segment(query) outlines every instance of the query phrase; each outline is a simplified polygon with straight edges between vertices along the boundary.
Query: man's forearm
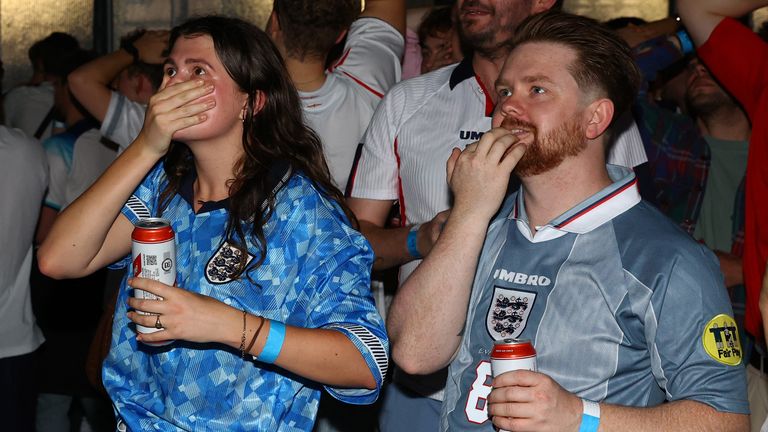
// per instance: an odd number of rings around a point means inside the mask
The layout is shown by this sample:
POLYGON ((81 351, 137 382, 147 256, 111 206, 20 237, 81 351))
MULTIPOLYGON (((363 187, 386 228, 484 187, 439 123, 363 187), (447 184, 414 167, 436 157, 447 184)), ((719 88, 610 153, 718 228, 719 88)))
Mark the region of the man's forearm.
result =
POLYGON ((488 222, 473 218, 465 218, 455 212, 449 218, 433 249, 399 289, 393 301, 387 321, 392 347, 393 360, 407 372, 421 374, 433 372, 447 365, 460 344, 473 280, 479 256, 487 229, 488 222))
POLYGON ((360 219, 360 230, 373 247, 375 258, 373 266, 373 270, 382 270, 398 266, 416 259, 408 253, 407 244, 407 238, 410 230, 409 227, 385 228, 360 219))
POLYGON ((607 404, 601 404, 600 432, 620 431, 625 432, 654 432, 662 430, 677 431, 708 431, 737 432, 749 430, 749 416, 744 414, 725 413, 717 411, 713 408, 703 403, 687 400, 680 400, 648 408, 638 408, 607 404))
POLYGON ((80 67, 70 74, 68 78, 69 87, 76 98, 91 114, 100 121, 104 120, 109 104, 111 93, 110 84, 121 71, 132 63, 133 57, 122 49, 96 59, 80 67))

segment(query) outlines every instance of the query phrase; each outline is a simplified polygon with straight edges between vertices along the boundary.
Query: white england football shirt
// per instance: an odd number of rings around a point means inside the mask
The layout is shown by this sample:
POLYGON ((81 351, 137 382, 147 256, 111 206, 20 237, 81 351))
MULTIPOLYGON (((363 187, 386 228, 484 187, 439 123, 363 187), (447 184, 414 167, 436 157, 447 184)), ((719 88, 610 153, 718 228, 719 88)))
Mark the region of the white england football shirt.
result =
POLYGON ((356 149, 368 125, 376 107, 389 88, 400 80, 401 69, 400 60, 404 50, 404 40, 402 35, 388 23, 376 18, 364 17, 352 22, 342 56, 326 74, 326 81, 320 89, 312 92, 299 92, 306 122, 321 138, 323 149, 333 180, 340 189, 344 190, 353 161, 356 149))

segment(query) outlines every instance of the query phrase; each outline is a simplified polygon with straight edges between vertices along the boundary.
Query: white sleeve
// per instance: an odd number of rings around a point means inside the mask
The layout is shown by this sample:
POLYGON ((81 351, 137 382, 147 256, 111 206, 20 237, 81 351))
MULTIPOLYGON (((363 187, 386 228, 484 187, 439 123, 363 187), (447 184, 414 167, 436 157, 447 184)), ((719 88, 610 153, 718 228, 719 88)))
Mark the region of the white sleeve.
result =
POLYGON ((347 188, 351 197, 358 198, 384 200, 398 200, 399 184, 399 172, 397 149, 397 132, 402 113, 402 98, 397 97, 401 93, 400 86, 395 86, 384 98, 375 111, 361 144, 360 154, 354 164, 347 188))
POLYGON ((45 205, 59 211, 68 204, 66 199, 67 191, 67 185, 69 181, 69 172, 72 164, 73 152, 72 146, 67 144, 66 139, 59 136, 54 136, 46 140, 43 144, 48 164, 49 174, 49 183, 44 200, 45 205))
POLYGON ((623 166, 631 169, 648 161, 639 130, 636 123, 630 113, 628 112, 617 120, 616 130, 618 134, 615 138, 614 144, 610 147, 606 162, 609 164, 623 166))
POLYGON ((403 37, 396 29, 386 22, 378 18, 364 17, 356 20, 350 27, 343 53, 340 59, 331 69, 331 73, 341 73, 346 75, 375 95, 382 97, 388 89, 401 79, 401 58, 403 54, 405 42, 403 37))
POLYGON ((120 94, 113 91, 110 100, 106 114, 100 130, 103 136, 118 144, 120 154, 137 137, 143 125, 146 110, 146 106, 137 102, 132 101, 120 94))

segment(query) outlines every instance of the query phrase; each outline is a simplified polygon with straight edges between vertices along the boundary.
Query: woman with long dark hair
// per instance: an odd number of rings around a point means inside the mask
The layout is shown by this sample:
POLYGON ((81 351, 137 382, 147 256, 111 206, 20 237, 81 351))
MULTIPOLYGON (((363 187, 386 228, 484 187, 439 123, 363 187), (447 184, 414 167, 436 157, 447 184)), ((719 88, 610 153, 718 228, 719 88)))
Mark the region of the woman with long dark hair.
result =
POLYGON ((317 136, 303 125, 298 97, 276 49, 262 31, 242 20, 220 17, 202 17, 173 28, 162 88, 151 100, 141 134, 92 187, 62 213, 38 254, 42 271, 56 277, 79 277, 114 262, 128 265, 133 223, 150 215, 169 220, 177 236, 177 286, 135 277, 128 278, 121 289, 114 320, 111 349, 104 365, 103 378, 119 418, 131 430, 311 430, 322 386, 342 401, 359 404, 374 402, 386 372, 388 340, 369 292, 372 249, 349 222, 354 220, 330 179, 317 136), (146 290, 164 300, 142 300, 130 297, 131 288, 146 290), (162 328, 154 333, 135 333, 134 325, 162 328))

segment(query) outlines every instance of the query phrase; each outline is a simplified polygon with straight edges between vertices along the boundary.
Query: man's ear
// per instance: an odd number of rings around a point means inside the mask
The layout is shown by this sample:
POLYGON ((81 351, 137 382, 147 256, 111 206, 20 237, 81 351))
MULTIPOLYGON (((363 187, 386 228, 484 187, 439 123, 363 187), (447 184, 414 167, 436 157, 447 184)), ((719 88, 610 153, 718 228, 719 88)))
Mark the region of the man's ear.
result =
POLYGON ((586 111, 588 116, 588 120, 585 130, 585 134, 586 138, 591 140, 595 139, 604 133, 610 125, 614 114, 614 106, 612 101, 605 98, 595 100, 589 105, 586 111))
POLYGON ((346 30, 341 31, 336 40, 333 44, 337 44, 341 42, 347 34, 348 30, 349 29, 344 29, 346 30))
POLYGON ((273 9, 268 19, 266 27, 266 33, 274 40, 276 36, 280 31, 280 26, 279 21, 277 17, 277 12, 273 9))
POLYGON ((543 12, 548 10, 552 8, 555 4, 557 0, 534 0, 531 6, 531 15, 543 12))

